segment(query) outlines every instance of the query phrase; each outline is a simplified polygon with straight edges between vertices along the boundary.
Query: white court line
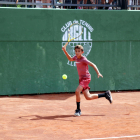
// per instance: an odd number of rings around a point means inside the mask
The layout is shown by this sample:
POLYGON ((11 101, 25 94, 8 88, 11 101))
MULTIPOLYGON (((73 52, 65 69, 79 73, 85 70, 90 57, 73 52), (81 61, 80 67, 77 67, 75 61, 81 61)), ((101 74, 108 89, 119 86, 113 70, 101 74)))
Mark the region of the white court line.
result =
POLYGON ((130 136, 126 136, 114 137, 110 137, 102 138, 98 138, 86 139, 80 139, 83 140, 97 140, 110 139, 115 139, 126 138, 139 137, 140 137, 140 135, 134 135, 130 136))

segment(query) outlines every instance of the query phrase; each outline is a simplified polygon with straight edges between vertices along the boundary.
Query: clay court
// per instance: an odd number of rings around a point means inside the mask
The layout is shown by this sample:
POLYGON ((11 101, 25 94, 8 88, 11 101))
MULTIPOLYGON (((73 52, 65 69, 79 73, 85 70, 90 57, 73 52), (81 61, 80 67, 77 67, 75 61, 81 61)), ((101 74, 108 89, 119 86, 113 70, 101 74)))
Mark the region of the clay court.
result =
POLYGON ((104 98, 97 99, 91 101, 85 100, 84 96, 81 93, 81 105, 82 115, 79 117, 74 117, 74 111, 76 108, 75 97, 74 93, 51 94, 35 95, 10 96, 1 96, 0 99, 0 140, 85 140, 90 139, 88 140, 105 139, 111 139, 136 140, 140 140, 140 92, 136 91, 130 92, 113 92, 112 94, 114 101, 112 105, 104 98))

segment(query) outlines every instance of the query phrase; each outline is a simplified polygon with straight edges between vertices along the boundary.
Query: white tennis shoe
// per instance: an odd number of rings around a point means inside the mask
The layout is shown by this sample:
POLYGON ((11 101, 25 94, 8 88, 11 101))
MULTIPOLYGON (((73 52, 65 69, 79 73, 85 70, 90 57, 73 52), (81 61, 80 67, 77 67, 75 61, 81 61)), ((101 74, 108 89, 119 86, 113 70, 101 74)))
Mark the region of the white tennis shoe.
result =
POLYGON ((76 108, 74 116, 81 116, 81 110, 77 109, 76 108))

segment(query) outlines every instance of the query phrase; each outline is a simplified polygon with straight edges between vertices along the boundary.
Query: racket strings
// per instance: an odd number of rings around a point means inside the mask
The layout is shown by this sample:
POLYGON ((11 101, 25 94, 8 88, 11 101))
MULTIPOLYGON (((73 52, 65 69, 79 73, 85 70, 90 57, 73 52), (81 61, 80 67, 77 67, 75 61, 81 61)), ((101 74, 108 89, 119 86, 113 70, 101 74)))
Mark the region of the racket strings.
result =
POLYGON ((83 27, 78 23, 75 23, 71 25, 68 30, 68 42, 69 42, 80 37, 82 35, 83 31, 83 27), (76 33, 77 32, 79 33, 76 33))

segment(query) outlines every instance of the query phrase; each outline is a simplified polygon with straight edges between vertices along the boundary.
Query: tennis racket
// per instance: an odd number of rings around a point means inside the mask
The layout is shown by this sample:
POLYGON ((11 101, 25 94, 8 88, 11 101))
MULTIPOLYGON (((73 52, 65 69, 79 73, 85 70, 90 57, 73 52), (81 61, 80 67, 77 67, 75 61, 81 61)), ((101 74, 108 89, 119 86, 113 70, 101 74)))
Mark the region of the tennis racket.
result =
POLYGON ((69 42, 80 37, 82 35, 83 31, 83 26, 78 23, 74 23, 69 27, 68 32, 68 42, 69 42))

